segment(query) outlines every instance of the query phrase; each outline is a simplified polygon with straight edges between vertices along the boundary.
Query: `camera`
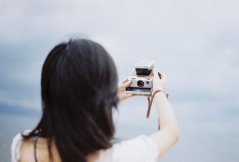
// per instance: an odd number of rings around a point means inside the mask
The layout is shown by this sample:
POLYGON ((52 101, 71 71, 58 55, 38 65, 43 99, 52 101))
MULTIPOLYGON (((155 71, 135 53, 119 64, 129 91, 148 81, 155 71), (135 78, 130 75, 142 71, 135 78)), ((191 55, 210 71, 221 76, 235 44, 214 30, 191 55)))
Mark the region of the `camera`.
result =
POLYGON ((128 87, 126 87, 126 92, 128 93, 137 94, 141 94, 150 95, 152 91, 153 85, 153 74, 152 70, 154 69, 154 62, 156 61, 150 60, 142 60, 135 64, 133 71, 129 77, 128 76, 128 80, 132 81, 132 84, 128 87))

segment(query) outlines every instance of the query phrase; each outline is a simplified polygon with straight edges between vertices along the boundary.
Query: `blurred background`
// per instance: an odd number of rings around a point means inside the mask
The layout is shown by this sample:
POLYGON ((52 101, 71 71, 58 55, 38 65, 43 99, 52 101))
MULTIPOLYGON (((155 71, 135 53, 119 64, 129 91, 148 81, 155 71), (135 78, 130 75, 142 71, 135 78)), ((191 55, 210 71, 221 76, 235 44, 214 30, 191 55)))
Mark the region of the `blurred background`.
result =
MULTIPOLYGON (((68 39, 73 36, 82 36, 96 41, 103 45, 113 57, 118 68, 119 78, 123 78, 130 74, 135 63, 142 59, 154 59, 156 63, 155 67, 167 74, 168 82, 167 87, 170 94, 169 98, 177 117, 179 123, 181 139, 160 161, 165 162, 235 162, 239 161, 239 85, 239 0, 180 0, 123 0, 119 1, 109 0, 50 0, 33 1, 27 0, 0 0, 0 122, 0 162, 10 161, 10 150, 13 137, 18 133, 25 130, 34 128, 41 115, 40 84, 41 67, 49 51, 57 44, 68 39)), ((148 135, 157 130, 157 117, 155 107, 153 107, 150 119, 146 119, 147 99, 143 97, 131 98, 120 104, 114 115, 117 129, 116 137, 123 140, 135 137, 142 134, 148 135)))

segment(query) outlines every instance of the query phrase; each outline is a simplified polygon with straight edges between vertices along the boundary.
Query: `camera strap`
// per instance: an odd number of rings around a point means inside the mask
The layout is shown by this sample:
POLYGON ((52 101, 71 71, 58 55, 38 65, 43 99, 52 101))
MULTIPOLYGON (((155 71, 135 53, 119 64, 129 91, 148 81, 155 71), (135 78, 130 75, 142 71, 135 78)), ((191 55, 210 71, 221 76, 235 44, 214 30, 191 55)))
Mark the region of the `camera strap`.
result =
MULTIPOLYGON (((168 95, 169 97, 168 93, 164 92, 166 91, 161 90, 157 90, 155 91, 154 91, 151 98, 149 97, 147 97, 148 101, 148 107, 146 117, 149 118, 152 104, 153 102, 154 96, 157 94, 155 93, 161 92, 165 93, 165 94, 168 100, 168 95)), ((160 128, 160 124, 159 124, 158 125, 158 131, 160 128)), ((158 120, 158 124, 159 122, 158 120)))

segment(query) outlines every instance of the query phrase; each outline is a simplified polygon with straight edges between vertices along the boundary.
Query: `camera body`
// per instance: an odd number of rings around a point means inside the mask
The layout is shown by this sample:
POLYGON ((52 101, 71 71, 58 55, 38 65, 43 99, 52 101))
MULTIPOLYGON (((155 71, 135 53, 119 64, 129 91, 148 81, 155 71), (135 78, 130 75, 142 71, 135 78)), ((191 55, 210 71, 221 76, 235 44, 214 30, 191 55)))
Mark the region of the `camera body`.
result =
POLYGON ((130 76, 129 75, 128 80, 132 81, 132 84, 128 87, 126 87, 126 91, 127 93, 136 94, 140 94, 149 95, 152 93, 153 83, 153 74, 152 70, 154 69, 154 61, 152 60, 142 60, 135 64, 134 69, 130 76))
POLYGON ((132 81, 132 85, 131 83, 130 87, 141 88, 152 88, 153 86, 153 81, 152 77, 140 77, 130 76, 129 75, 128 80, 132 81))

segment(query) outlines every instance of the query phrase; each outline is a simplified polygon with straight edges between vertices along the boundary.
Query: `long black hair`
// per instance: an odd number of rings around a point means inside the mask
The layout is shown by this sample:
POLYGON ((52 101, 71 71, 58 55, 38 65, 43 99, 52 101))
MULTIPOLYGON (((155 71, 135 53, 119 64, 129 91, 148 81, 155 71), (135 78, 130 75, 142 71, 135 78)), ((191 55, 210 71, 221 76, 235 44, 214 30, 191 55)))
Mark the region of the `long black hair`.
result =
POLYGON ((48 139, 48 149, 51 157, 51 145, 54 140, 62 162, 77 161, 85 162, 88 154, 102 149, 106 149, 112 147, 112 140, 115 130, 112 115, 112 109, 117 107, 118 100, 117 91, 117 86, 118 78, 116 68, 112 58, 101 45, 93 41, 86 39, 71 39, 67 42, 61 43, 52 49, 46 59, 42 69, 41 84, 42 108, 43 113, 38 125, 36 127, 29 135, 22 135, 25 139, 36 136, 44 137, 48 139))

